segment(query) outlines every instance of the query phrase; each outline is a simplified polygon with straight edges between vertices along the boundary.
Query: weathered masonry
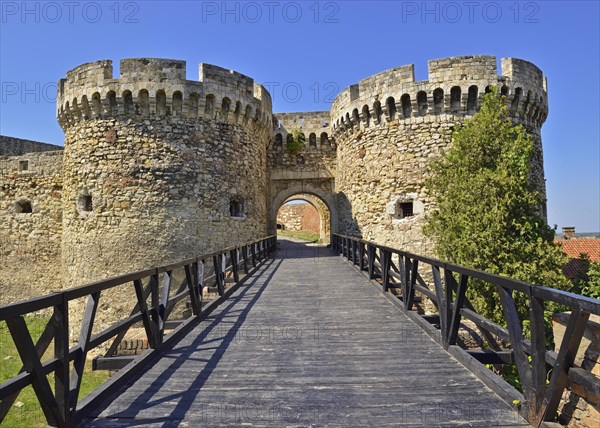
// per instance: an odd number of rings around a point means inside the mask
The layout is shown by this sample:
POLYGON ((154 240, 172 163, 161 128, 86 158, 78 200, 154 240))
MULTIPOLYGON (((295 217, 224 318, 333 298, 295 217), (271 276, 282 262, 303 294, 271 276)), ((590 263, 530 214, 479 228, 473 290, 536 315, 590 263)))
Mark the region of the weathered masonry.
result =
POLYGON ((328 221, 321 234, 344 233, 427 255, 431 247, 420 231, 431 204, 423 190, 423 175, 429 161, 450 143, 452 130, 477 111, 484 93, 494 85, 507 100, 513 120, 524 125, 537 142, 532 175, 542 191, 544 182, 540 129, 548 114, 545 76, 535 65, 521 59, 503 58, 499 74, 494 56, 464 56, 429 61, 427 81, 415 81, 413 64, 392 69, 369 77, 341 91, 328 111, 299 113, 273 113, 270 94, 250 77, 212 65, 200 64, 198 81, 187 80, 185 61, 144 58, 121 60, 119 76, 114 76, 112 62, 106 59, 72 68, 58 84, 57 118, 65 134, 64 151, 41 152, 52 148, 14 140, 1 142, 0 163, 0 271, 1 303, 160 264, 254 239, 275 231, 277 210, 293 197, 313 198, 321 219, 328 221), (297 153, 286 149, 295 132, 305 144, 297 153))

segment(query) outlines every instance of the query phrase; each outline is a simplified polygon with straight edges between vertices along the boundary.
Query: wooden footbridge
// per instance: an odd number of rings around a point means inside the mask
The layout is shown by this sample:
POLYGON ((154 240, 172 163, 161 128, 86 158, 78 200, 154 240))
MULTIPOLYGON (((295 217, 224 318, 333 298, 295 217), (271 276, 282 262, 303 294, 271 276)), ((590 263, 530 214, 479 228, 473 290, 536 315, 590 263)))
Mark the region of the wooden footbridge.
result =
POLYGON ((564 388, 575 386, 597 400, 600 395, 599 380, 573 363, 589 314, 600 314, 600 301, 532 285, 384 247, 355 238, 333 234, 332 249, 268 237, 258 241, 162 267, 134 273, 0 308, 0 321, 5 321, 23 362, 23 370, 0 386, 0 418, 8 414, 21 388, 32 384, 50 426, 122 427, 141 426, 148 427, 247 426, 257 427, 366 426, 477 427, 551 426, 564 388), (94 327, 100 297, 118 288, 129 287, 134 296, 131 314, 97 333, 94 327), (495 285, 506 319, 506 328, 477 314, 465 294, 474 279, 495 285), (550 301, 561 303, 572 312, 559 353, 545 350, 544 304, 550 301), (109 380, 81 401, 77 401, 86 359, 94 353, 94 368, 116 370, 109 380), (128 329, 139 326, 151 347, 140 356, 117 355, 117 348, 128 329), (88 299, 76 347, 69 347, 69 306, 82 297, 88 299), (460 325, 467 320, 477 326, 489 349, 471 350, 461 348, 460 325), (45 309, 52 314, 45 331, 35 344, 27 330, 24 315, 45 309), (523 388, 523 394, 512 388, 483 364, 516 364, 523 388), (531 334, 524 338, 514 301, 516 292, 525 295, 530 303, 531 334), (436 315, 423 315, 417 309, 429 302, 436 315), (52 343, 52 358, 40 358, 52 343), (53 388, 47 378, 53 372, 53 388))

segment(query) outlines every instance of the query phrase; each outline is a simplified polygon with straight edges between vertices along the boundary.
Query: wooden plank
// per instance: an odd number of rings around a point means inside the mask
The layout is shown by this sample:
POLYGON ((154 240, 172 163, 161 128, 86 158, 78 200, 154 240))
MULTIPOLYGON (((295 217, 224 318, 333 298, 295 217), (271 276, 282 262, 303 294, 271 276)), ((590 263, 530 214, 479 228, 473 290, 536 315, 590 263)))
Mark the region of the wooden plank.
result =
POLYGON ((546 301, 552 301, 571 307, 578 307, 585 312, 596 315, 600 315, 600 304, 599 300, 557 289, 541 286, 534 286, 532 292, 534 296, 546 301))
POLYGON ((122 369, 137 358, 135 355, 128 355, 126 356, 98 357, 95 357, 92 361, 92 370, 96 371, 99 370, 104 370, 117 371, 122 369))
POLYGON ((22 389, 32 384, 32 380, 33 376, 27 372, 23 372, 18 374, 10 379, 0 384, 0 399, 2 407, 2 418, 0 418, 0 422, 3 420, 7 412, 11 409, 12 403, 9 406, 7 399, 13 395, 18 395, 22 389))
POLYGON ((574 367, 570 367, 568 375, 570 382, 570 386, 573 392, 587 400, 595 404, 600 404, 600 379, 590 372, 582 368, 574 367))
POLYGON ((466 350, 467 353, 478 361, 482 364, 493 364, 497 365, 508 364, 514 364, 514 356, 513 352, 509 350, 505 351, 481 350, 466 350))

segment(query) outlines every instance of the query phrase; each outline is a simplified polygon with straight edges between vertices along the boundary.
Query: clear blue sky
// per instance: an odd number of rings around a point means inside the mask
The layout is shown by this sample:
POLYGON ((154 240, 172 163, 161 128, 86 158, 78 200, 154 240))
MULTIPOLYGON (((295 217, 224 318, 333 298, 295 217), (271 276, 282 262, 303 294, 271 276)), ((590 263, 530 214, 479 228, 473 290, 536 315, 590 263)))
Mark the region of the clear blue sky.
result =
POLYGON ((547 183, 549 223, 561 226, 575 225, 580 232, 600 232, 600 137, 599 2, 527 1, 424 2, 400 1, 367 2, 353 1, 308 2, 281 1, 231 2, 191 1, 85 1, 27 2, 2 0, 1 4, 0 79, 2 87, 0 134, 63 145, 63 134, 55 119, 55 83, 70 69, 82 63, 102 59, 112 59, 118 76, 118 59, 130 57, 161 57, 187 60, 189 79, 197 79, 197 63, 206 62, 237 70, 272 88, 274 111, 307 111, 328 109, 329 100, 336 92, 365 77, 392 67, 414 63, 418 80, 426 79, 426 60, 450 56, 481 54, 528 59, 538 65, 548 78, 550 115, 542 130, 547 183))

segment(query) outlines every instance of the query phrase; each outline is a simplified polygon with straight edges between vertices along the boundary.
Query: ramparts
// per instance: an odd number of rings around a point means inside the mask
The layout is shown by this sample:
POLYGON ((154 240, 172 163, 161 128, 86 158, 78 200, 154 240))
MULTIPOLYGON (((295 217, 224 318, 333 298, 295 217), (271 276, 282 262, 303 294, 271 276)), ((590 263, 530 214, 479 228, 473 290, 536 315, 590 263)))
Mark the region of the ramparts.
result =
POLYGON ((530 62, 513 58, 502 58, 501 63, 502 75, 497 75, 496 56, 460 56, 428 61, 428 81, 415 81, 413 64, 384 71, 369 77, 343 90, 335 99, 331 108, 332 125, 334 134, 359 125, 368 126, 372 122, 413 119, 443 115, 465 116, 474 115, 481 103, 483 94, 492 86, 497 87, 500 94, 506 96, 511 108, 511 116, 518 122, 538 129, 546 119, 548 112, 546 80, 539 68, 530 62))
POLYGON ((272 107, 270 95, 262 85, 255 83, 252 79, 237 72, 208 64, 199 64, 199 81, 186 80, 186 62, 177 60, 145 58, 121 59, 120 66, 121 74, 119 78, 113 78, 113 68, 111 59, 84 64, 69 71, 66 78, 59 81, 57 103, 57 118, 64 130, 81 120, 122 116, 161 117, 169 116, 191 118, 201 117, 226 123, 240 123, 259 122, 270 128, 272 121, 272 107))
POLYGON ((12 137, 0 135, 0 156, 19 156, 28 153, 63 150, 63 147, 51 144, 28 140, 12 137))

